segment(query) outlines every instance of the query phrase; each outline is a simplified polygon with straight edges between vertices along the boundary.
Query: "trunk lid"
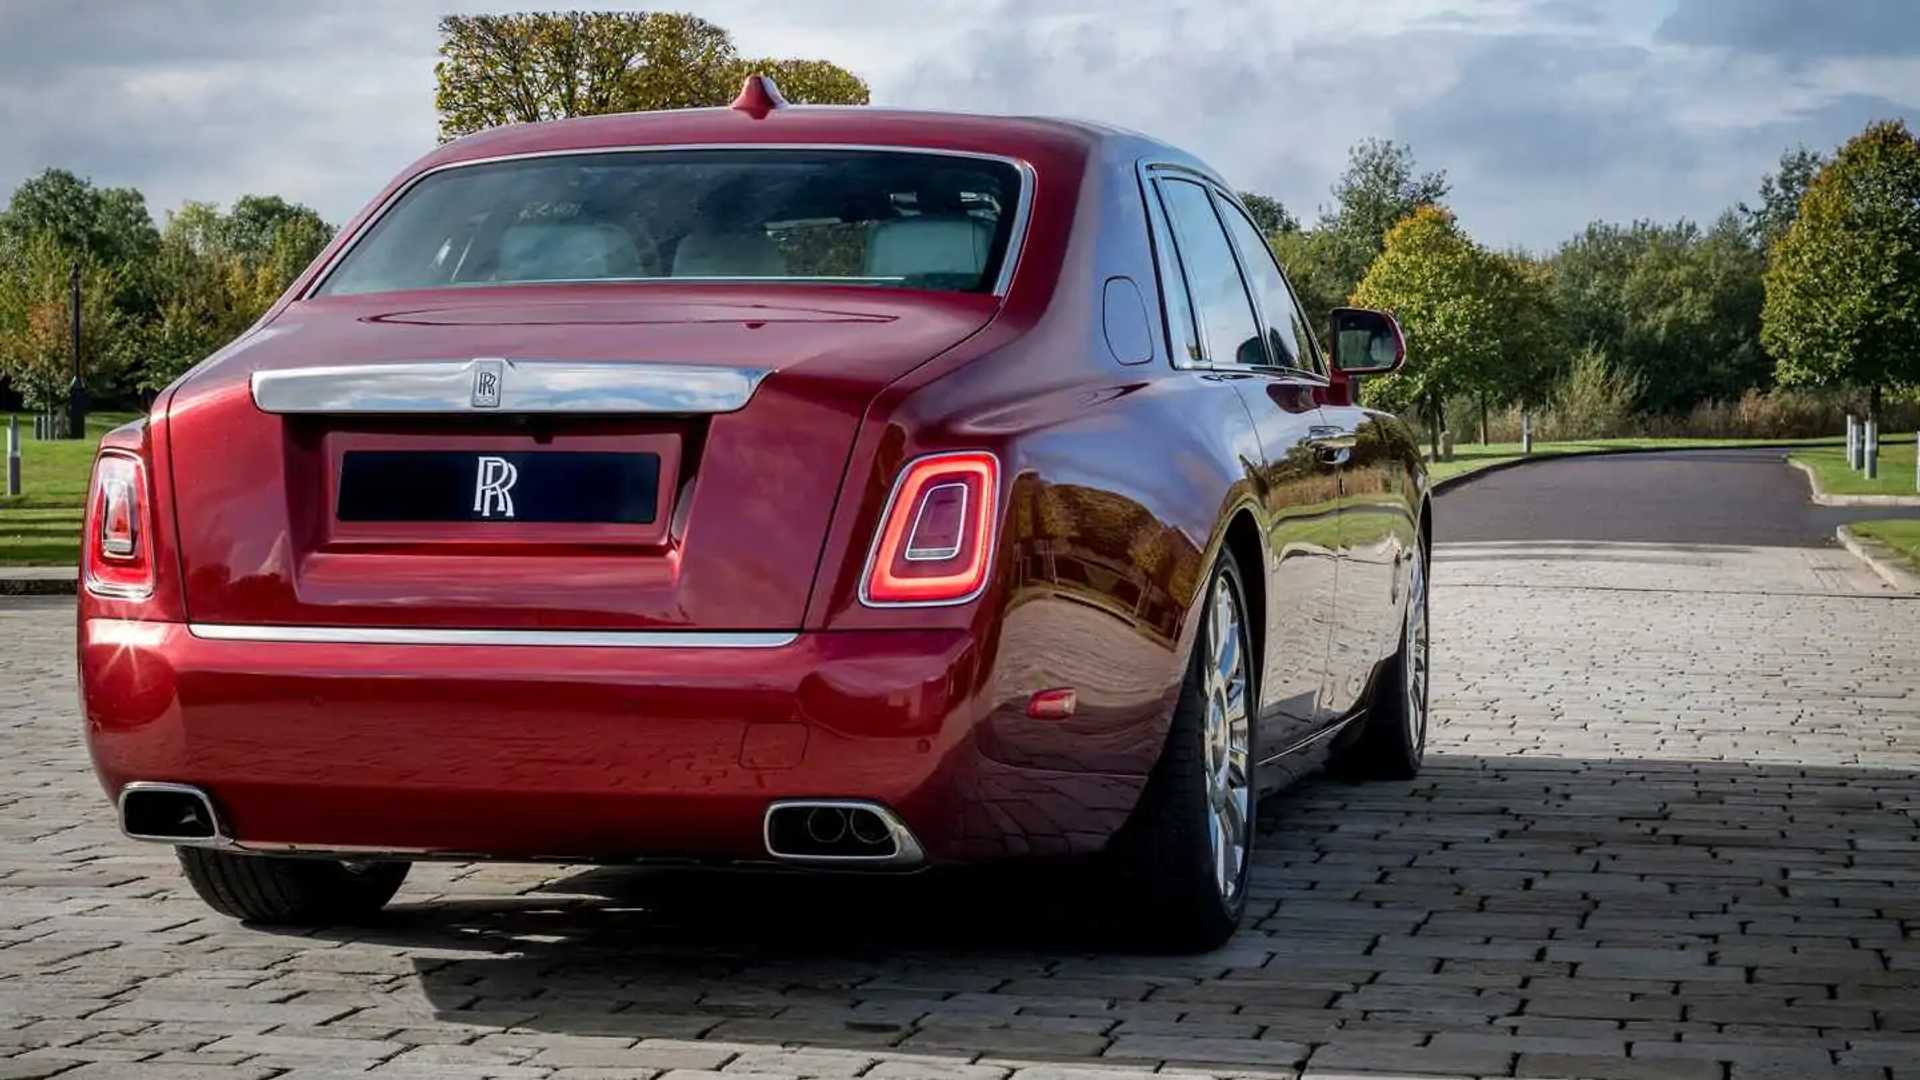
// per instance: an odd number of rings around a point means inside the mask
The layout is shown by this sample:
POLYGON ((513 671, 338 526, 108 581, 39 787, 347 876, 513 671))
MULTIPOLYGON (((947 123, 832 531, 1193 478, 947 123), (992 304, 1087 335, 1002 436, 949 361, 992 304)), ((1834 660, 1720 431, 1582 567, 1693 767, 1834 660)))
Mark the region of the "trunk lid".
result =
POLYGON ((174 492, 189 616, 195 623, 510 629, 798 630, 859 419, 877 390, 984 326, 997 308, 991 296, 875 289, 597 285, 403 293, 304 300, 211 360, 182 383, 169 404, 174 492), (476 363, 502 374, 505 392, 484 407, 476 363), (753 383, 745 406, 721 412, 738 386, 712 374, 732 370, 753 383), (547 388, 537 401, 526 396, 533 381, 547 388))

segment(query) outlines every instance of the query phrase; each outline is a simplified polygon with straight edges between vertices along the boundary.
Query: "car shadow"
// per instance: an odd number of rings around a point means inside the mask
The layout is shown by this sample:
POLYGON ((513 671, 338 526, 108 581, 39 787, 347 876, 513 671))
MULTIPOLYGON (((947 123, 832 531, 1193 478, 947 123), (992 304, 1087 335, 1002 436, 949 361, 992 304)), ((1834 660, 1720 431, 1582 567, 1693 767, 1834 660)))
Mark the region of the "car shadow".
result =
MULTIPOLYGON (((963 1061, 1036 1060, 1241 1072, 1313 1066, 1350 1072, 1441 1071, 1504 1076, 1527 1054, 1565 1043, 1591 1055, 1700 1057, 1687 1040, 1732 1043, 1763 1033, 1786 1048, 1843 1048, 1850 1027, 1920 1030, 1920 954, 1901 920, 1915 913, 1909 890, 1920 771, 1662 760, 1591 760, 1434 754, 1418 781, 1355 784, 1321 774, 1264 802, 1247 924, 1225 948, 1205 955, 1163 955, 1130 947, 1112 888, 1084 862, 879 876, 594 868, 565 871, 514 895, 472 896, 456 876, 441 899, 397 903, 378 926, 324 931, 316 937, 402 951, 412 968, 386 989, 428 1004, 435 1021, 506 1028, 531 1038, 578 1035, 722 1042, 741 1055, 843 1050, 863 1060, 907 1052, 963 1061), (1757 1009, 1773 1018, 1770 1034, 1741 1021, 1757 1009)), ((737 1068, 808 1073, 755 1058, 737 1068)))

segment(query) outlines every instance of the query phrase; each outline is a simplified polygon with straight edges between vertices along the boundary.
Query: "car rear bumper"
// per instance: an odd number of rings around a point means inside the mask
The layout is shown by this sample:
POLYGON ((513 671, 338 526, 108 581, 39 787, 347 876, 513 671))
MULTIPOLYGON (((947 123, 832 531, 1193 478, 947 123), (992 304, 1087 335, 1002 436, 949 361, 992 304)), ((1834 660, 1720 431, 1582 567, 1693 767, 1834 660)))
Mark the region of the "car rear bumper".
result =
POLYGON ((979 649, 965 631, 838 632, 757 638, 754 647, 711 647, 692 638, 640 649, 608 643, 519 644, 502 641, 431 644, 379 641, 249 640, 175 623, 88 619, 81 624, 79 655, 88 740, 99 777, 112 796, 133 780, 193 785, 209 793, 230 839, 246 848, 412 852, 427 855, 606 861, 638 857, 764 860, 763 817, 775 800, 817 798, 866 800, 891 810, 934 861, 1098 849, 1133 807, 1143 777, 1011 767, 978 752, 976 725, 988 711, 979 649))

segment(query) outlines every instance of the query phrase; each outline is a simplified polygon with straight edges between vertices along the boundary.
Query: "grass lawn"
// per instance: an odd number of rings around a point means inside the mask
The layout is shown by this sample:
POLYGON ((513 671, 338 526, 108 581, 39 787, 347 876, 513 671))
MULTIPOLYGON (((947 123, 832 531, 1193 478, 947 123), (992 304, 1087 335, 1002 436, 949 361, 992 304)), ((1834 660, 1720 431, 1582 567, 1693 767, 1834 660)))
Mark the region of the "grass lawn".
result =
MULTIPOLYGON (((101 435, 137 416, 129 413, 98 413, 88 416, 87 439, 38 441, 31 438, 31 416, 22 415, 22 495, 13 498, 0 493, 0 565, 72 565, 77 561, 79 536, 83 526, 84 504, 93 453, 101 435)), ((0 434, 0 453, 4 453, 4 436, 0 434)), ((7 418, 0 414, 0 427, 7 418)))
POLYGON ((1920 519, 1850 522, 1848 528, 1858 535, 1878 540, 1892 547, 1906 558, 1916 572, 1920 572, 1920 519))
MULTIPOLYGON (((1535 443, 1533 457, 1538 458, 1590 451, 1640 449, 1708 449, 1832 442, 1844 446, 1844 436, 1830 439, 1709 439, 1687 438, 1635 438, 1535 443)), ((1521 457, 1520 443, 1466 444, 1456 443, 1454 461, 1431 463, 1429 472, 1434 480, 1444 480, 1474 472, 1521 457)), ((1909 436, 1907 464, 1910 474, 1912 466, 1912 445, 1909 436)))
POLYGON ((1876 480, 1869 481, 1860 473, 1848 468, 1845 458, 1844 445, 1829 449, 1796 451, 1790 457, 1816 470, 1822 490, 1830 494, 1869 494, 1912 495, 1916 493, 1915 476, 1915 438, 1910 434, 1884 437, 1881 443, 1876 480))

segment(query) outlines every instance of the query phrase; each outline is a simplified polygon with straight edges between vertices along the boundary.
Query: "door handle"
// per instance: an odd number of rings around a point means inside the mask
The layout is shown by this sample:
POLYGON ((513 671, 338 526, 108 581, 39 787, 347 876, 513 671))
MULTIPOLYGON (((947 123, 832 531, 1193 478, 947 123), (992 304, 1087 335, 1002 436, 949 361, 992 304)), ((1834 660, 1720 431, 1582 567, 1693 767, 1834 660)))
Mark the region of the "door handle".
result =
POLYGON ((1324 464, 1336 466, 1345 465, 1350 459, 1356 433, 1352 430, 1332 425, 1314 425, 1309 428, 1307 442, 1313 449, 1317 460, 1324 464))

